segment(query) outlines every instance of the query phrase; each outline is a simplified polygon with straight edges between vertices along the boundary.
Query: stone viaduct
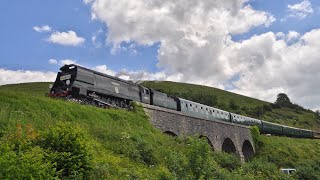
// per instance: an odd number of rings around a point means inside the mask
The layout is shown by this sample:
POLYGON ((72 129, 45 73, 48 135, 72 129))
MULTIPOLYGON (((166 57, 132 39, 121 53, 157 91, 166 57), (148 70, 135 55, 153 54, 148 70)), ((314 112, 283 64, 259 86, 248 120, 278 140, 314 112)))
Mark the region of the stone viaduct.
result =
POLYGON ((248 127, 236 124, 226 122, 218 121, 213 121, 197 118, 192 117, 185 115, 178 111, 175 111, 155 106, 144 104, 142 104, 146 113, 149 117, 152 124, 163 132, 175 136, 179 136, 198 135, 207 139, 214 151, 223 151, 229 153, 233 153, 240 157, 242 163, 243 162, 254 155, 255 151, 253 142, 250 130, 248 127))

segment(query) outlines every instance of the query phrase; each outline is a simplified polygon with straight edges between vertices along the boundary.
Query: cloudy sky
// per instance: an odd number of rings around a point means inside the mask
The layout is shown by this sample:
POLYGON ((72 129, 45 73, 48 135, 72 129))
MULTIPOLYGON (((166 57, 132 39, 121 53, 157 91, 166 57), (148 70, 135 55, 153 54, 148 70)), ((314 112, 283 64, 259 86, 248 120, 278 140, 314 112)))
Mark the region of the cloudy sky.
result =
POLYGON ((276 95, 281 92, 287 93, 293 102, 311 109, 320 109, 320 35, 320 0, 178 0, 174 1, 166 0, 55 0, 28 1, 4 0, 0 2, 0 16, 1 20, 0 37, 0 85, 5 84, 36 81, 53 81, 60 66, 64 64, 75 63, 125 79, 166 80, 193 83, 216 87, 237 93, 272 102, 276 100, 276 95))

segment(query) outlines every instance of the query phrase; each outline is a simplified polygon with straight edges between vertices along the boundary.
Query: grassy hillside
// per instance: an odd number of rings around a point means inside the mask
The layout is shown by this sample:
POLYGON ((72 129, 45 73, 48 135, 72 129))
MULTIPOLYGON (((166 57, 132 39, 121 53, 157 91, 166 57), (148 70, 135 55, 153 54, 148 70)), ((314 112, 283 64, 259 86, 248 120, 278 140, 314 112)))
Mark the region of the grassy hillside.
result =
POLYGON ((48 83, 29 83, 25 84, 0 86, 0 179, 50 179, 54 178, 84 179, 238 179, 293 179, 304 178, 308 175, 312 178, 320 178, 319 169, 320 155, 319 140, 292 139, 283 137, 259 137, 258 155, 249 163, 242 165, 234 156, 225 154, 212 152, 205 140, 192 137, 186 138, 176 138, 165 135, 151 125, 141 108, 136 105, 133 111, 109 109, 102 109, 49 98, 44 96, 48 89, 48 83), (287 176, 277 172, 280 166, 297 167, 298 173, 293 176, 287 176))
POLYGON ((248 97, 211 87, 183 83, 169 82, 165 81, 161 82, 151 81, 147 81, 142 83, 143 85, 166 93, 172 95, 188 99, 211 106, 215 107, 232 112, 268 121, 291 126, 316 130, 320 130, 320 117, 313 112, 296 105, 292 105, 292 107, 278 107, 271 103, 248 97))
MULTIPOLYGON (((254 108, 258 106, 268 105, 269 103, 267 102, 252 98, 237 94, 211 87, 206 86, 175 82, 163 81, 146 81, 142 83, 142 84, 146 86, 169 94, 182 96, 186 98, 191 99, 198 94, 209 97, 214 99, 213 102, 215 106, 223 107, 224 105, 227 108, 229 102, 233 100, 234 100, 241 109, 243 107, 254 108)), ((201 97, 200 100, 204 100, 201 97)))

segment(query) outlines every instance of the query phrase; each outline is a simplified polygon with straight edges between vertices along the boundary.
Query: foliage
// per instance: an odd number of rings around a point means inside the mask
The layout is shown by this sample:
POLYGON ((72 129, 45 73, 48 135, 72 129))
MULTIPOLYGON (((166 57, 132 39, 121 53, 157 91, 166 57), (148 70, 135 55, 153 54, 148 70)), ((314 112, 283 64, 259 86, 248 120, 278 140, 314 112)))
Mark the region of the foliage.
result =
POLYGON ((228 154, 224 152, 214 153, 214 160, 218 163, 220 167, 228 169, 230 171, 234 170, 240 167, 241 165, 239 158, 237 157, 233 154, 228 154))
POLYGON ((29 123, 25 128, 19 123, 15 132, 6 134, 6 136, 1 139, 1 151, 3 159, 0 159, 0 167, 3 167, 0 177, 6 178, 23 179, 27 178, 46 179, 51 179, 56 176, 61 177, 70 177, 74 178, 85 177, 86 173, 90 172, 92 164, 87 142, 86 141, 84 132, 76 125, 66 122, 59 122, 54 126, 37 134, 29 123), (11 173, 15 171, 17 173, 11 173))
POLYGON ((229 108, 230 108, 234 110, 238 110, 239 108, 239 107, 233 99, 229 101, 229 108))
POLYGON ((0 139, 0 179, 52 179, 56 176, 55 173, 55 164, 47 159, 48 155, 42 148, 38 146, 34 146, 33 142, 36 138, 35 133, 30 124, 25 127, 27 128, 22 127, 20 123, 16 127, 16 131, 6 135, 0 139))
POLYGON ((285 107, 292 104, 288 96, 284 93, 279 93, 277 96, 277 98, 275 104, 279 105, 281 108, 282 106, 285 107))
POLYGON ((315 161, 308 161, 300 163, 297 166, 297 170, 295 174, 295 175, 298 179, 311 180, 316 180, 320 179, 320 159, 319 159, 315 161))
POLYGON ((265 161, 267 160, 256 158, 258 159, 255 159, 249 163, 245 164, 240 168, 237 170, 239 174, 242 174, 246 176, 253 177, 256 179, 293 179, 289 176, 281 173, 277 167, 277 166, 272 163, 265 161))
POLYGON ((33 147, 29 147, 19 148, 12 144, 2 142, 0 145, 0 179, 53 179, 55 176, 55 171, 54 164, 46 159, 47 155, 44 150, 37 146, 33 147))
MULTIPOLYGON (((236 157, 222 153, 212 152, 206 140, 193 137, 172 137, 162 133, 150 124, 142 108, 134 104, 134 110, 130 111, 114 109, 103 109, 90 106, 86 106, 51 98, 43 97, 48 85, 33 83, 31 84, 13 85, 0 87, 0 179, 98 179, 288 179, 292 177, 280 174, 278 168, 283 167, 292 167, 297 168, 297 173, 293 178, 307 177, 306 175, 311 173, 312 177, 317 177, 320 152, 319 147, 319 140, 303 139, 294 139, 283 137, 271 137, 259 136, 259 142, 263 143, 256 157, 251 162, 241 165, 236 157), (62 165, 61 161, 65 162, 66 166, 62 165), (309 164, 308 168, 301 168, 309 164)), ((255 106, 243 106, 243 102, 234 99, 239 108, 239 112, 252 111, 255 106)), ((283 108, 265 112, 264 116, 275 115, 280 116, 283 108)), ((287 111, 286 117, 296 115, 300 117, 315 115, 310 113, 295 114, 291 111, 287 111)), ((263 103, 258 105, 264 108, 263 103)), ((218 104, 224 104, 221 100, 218 104)), ((220 99, 220 95, 215 96, 220 99)))
POLYGON ((92 169, 92 159, 88 145, 88 138, 85 137, 85 132, 78 125, 67 122, 58 122, 54 127, 49 128, 42 133, 36 142, 36 144, 44 149, 46 149, 49 155, 48 158, 52 162, 56 162, 56 169, 60 177, 69 177, 75 175, 79 177, 86 176, 88 172, 92 169))
POLYGON ((260 151, 259 150, 263 145, 263 140, 262 142, 261 137, 259 129, 257 126, 251 126, 250 129, 254 144, 256 152, 260 151))
POLYGON ((212 150, 207 141, 204 137, 200 140, 189 137, 187 140, 187 142, 189 146, 186 156, 188 161, 188 164, 186 168, 190 179, 208 179, 213 176, 212 175, 212 169, 215 165, 215 163, 212 158, 212 150))

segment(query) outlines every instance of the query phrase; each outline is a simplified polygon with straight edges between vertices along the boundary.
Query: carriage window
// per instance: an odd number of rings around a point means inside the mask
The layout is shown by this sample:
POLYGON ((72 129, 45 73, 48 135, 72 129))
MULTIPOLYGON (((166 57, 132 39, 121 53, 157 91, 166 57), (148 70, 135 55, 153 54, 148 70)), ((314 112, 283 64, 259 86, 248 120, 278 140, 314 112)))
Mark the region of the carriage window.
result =
POLYGON ((187 107, 188 107, 187 103, 186 106, 187 107))
POLYGON ((203 107, 200 108, 203 109, 203 107))
POLYGON ((149 94, 149 90, 145 90, 145 93, 148 94, 149 94))
POLYGON ((192 107, 192 104, 190 104, 190 107, 192 107))

